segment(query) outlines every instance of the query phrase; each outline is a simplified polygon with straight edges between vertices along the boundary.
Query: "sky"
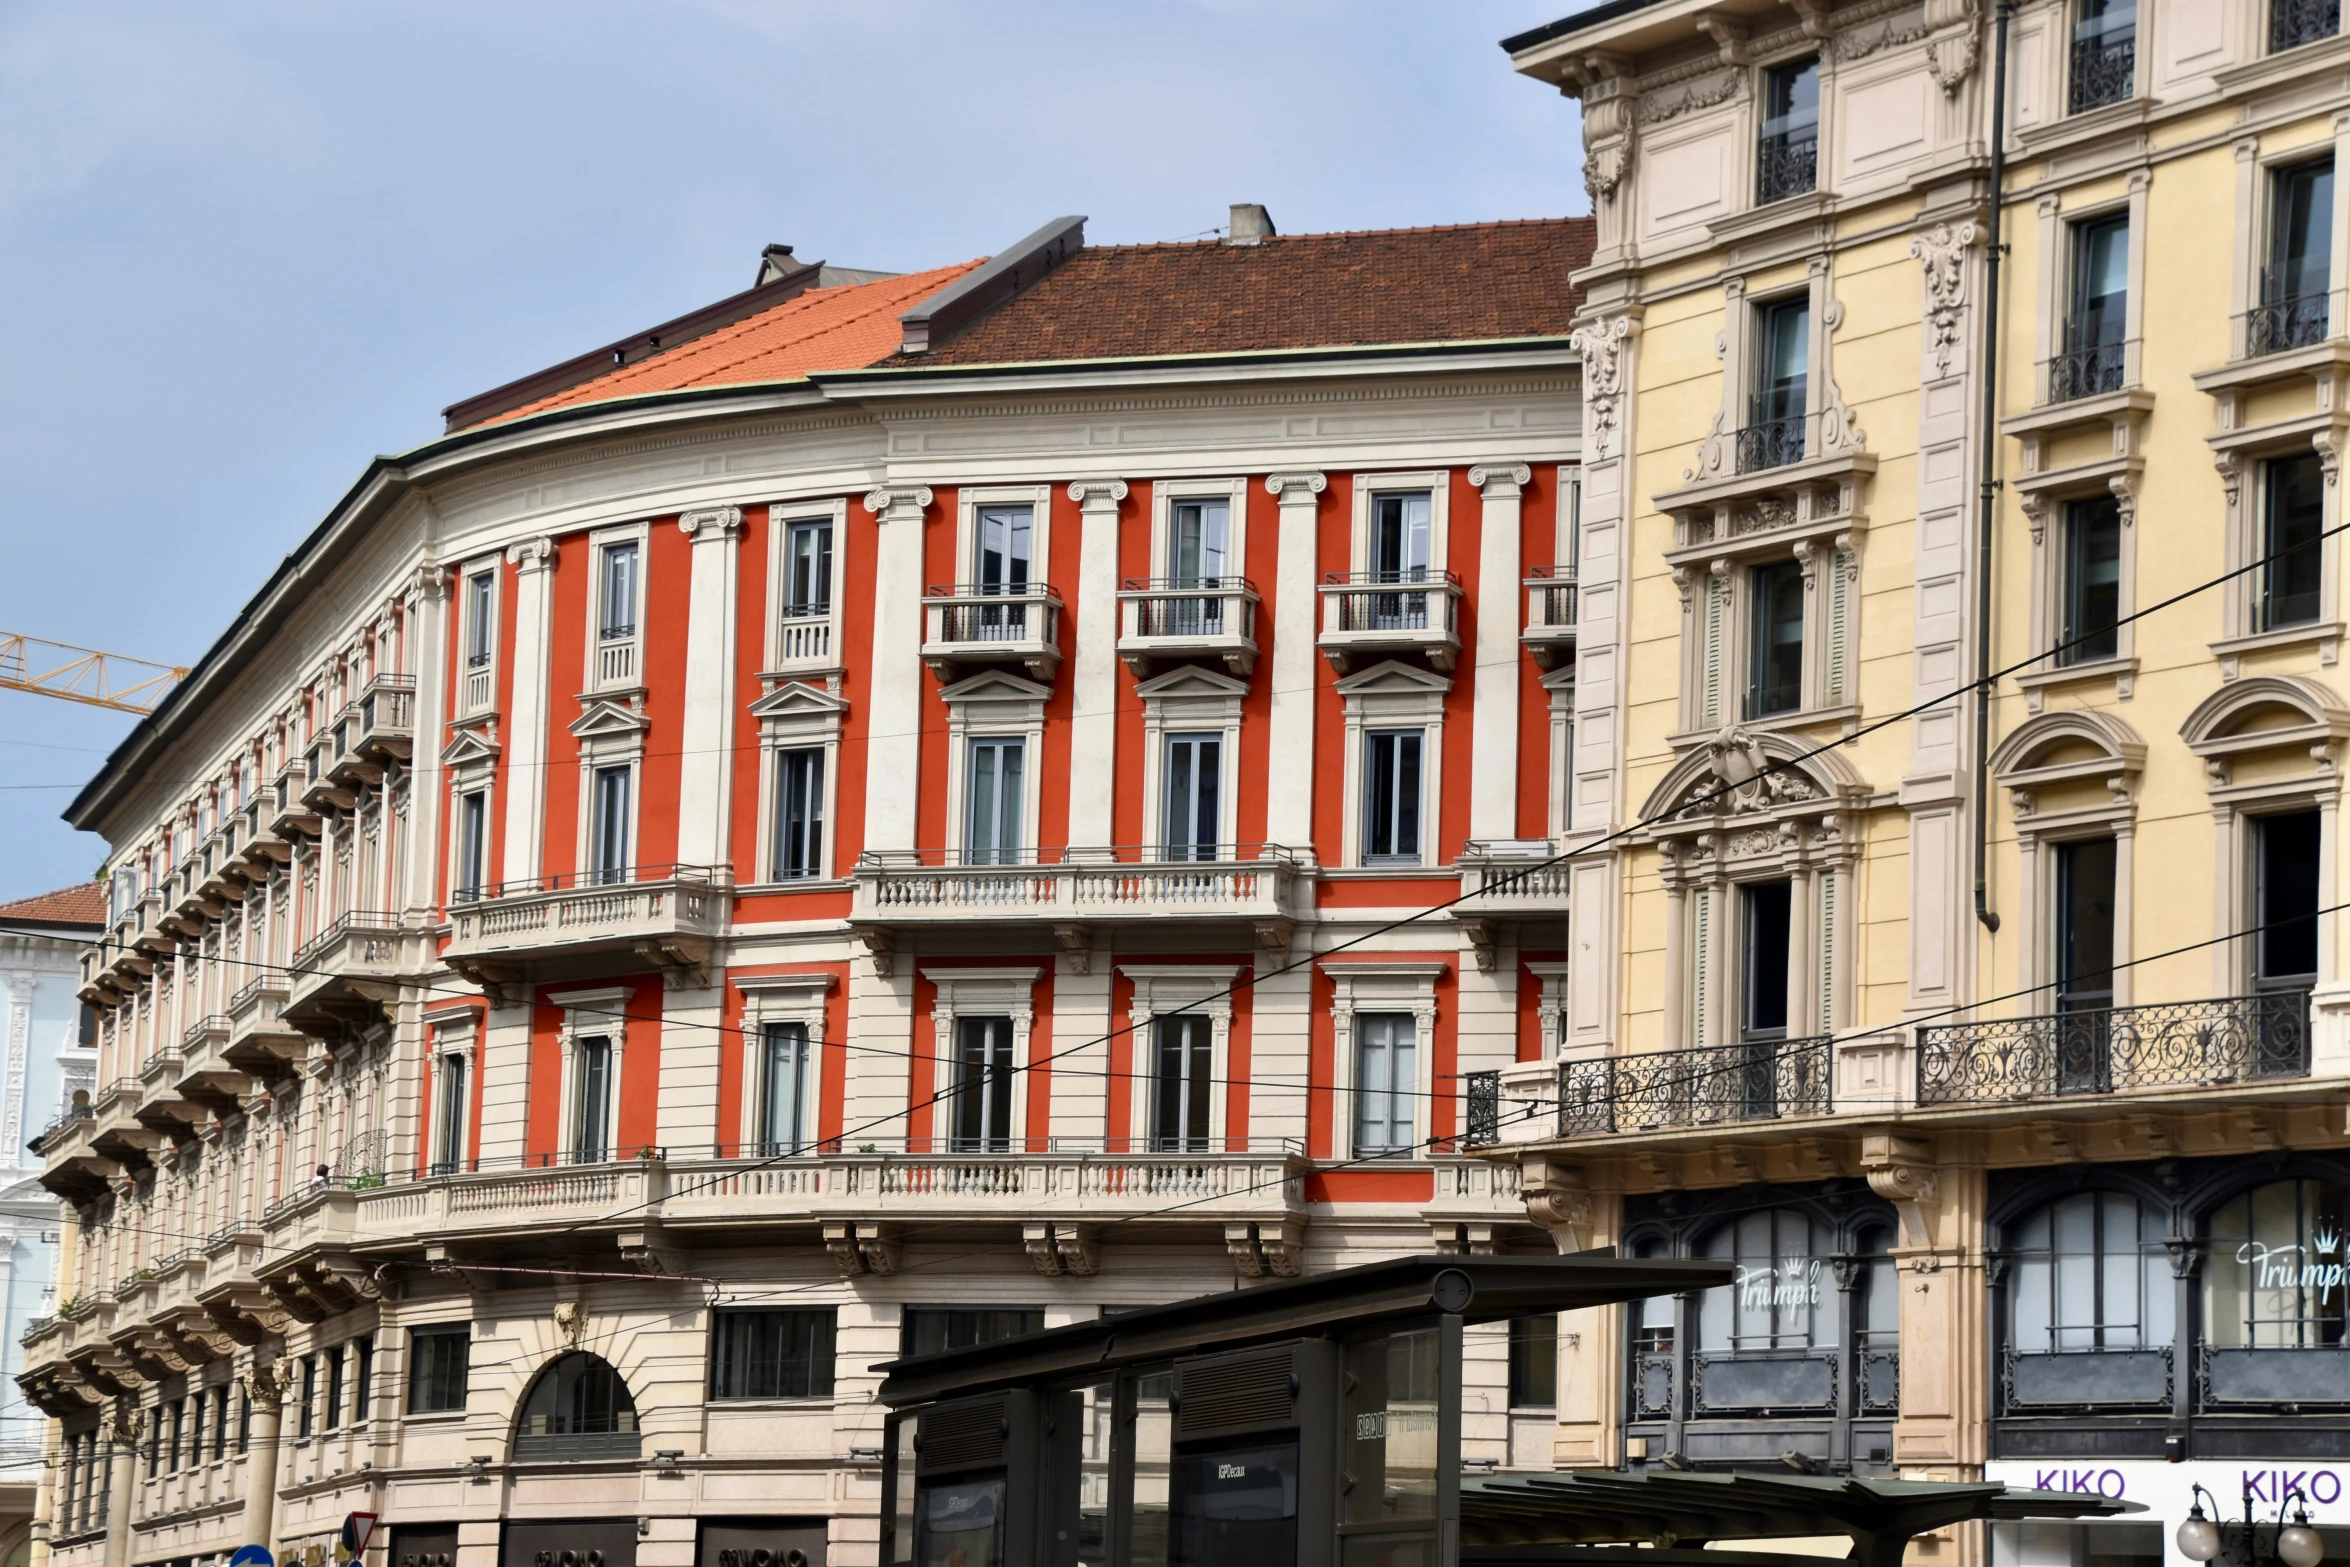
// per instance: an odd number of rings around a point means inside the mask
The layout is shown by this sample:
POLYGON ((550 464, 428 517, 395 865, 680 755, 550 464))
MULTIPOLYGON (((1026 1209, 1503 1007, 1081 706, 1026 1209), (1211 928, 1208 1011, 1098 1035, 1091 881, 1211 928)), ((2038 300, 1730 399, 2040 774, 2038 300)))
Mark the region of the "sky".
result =
MULTIPOLYGON (((102 0, 0 0, 0 578, 0 630, 191 665, 374 456, 432 439, 444 405, 750 286, 763 244, 787 243, 801 260, 905 272, 992 253, 1060 213, 1086 214, 1090 242, 1204 238, 1237 200, 1265 203, 1282 233, 1393 227, 1584 212, 1575 104, 1510 70, 1496 40, 1579 7, 1583 0, 1027 0, 463 0, 113 4, 102 0)), ((0 901, 90 876, 107 848, 57 815, 135 719, 39 696, 0 690, 0 901)))

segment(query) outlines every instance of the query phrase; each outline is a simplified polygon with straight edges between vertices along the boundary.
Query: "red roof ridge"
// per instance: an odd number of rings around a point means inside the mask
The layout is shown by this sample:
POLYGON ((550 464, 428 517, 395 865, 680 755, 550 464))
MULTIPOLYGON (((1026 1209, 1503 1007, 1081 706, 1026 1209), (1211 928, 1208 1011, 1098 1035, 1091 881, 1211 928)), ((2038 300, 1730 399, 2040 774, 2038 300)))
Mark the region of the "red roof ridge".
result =
POLYGON ((91 881, 50 891, 0 905, 0 919, 11 919, 33 923, 100 927, 104 925, 107 909, 105 883, 91 881))

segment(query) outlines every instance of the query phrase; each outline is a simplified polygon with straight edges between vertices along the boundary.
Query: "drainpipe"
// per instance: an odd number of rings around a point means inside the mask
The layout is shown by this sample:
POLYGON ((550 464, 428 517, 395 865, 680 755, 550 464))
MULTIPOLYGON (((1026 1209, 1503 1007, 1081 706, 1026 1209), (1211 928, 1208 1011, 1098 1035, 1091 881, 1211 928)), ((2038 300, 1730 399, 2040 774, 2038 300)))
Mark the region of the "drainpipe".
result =
POLYGON ((2011 0, 1995 0, 1987 239, 1987 268, 1983 314, 1982 395, 1979 502, 1975 791, 1973 862, 1974 913, 1985 930, 1996 934, 2000 917, 1989 907, 1987 865, 1991 810, 1988 761, 1993 696, 1989 680, 1993 667, 1993 548, 1999 487, 1998 387, 2000 279, 2004 247, 2003 236, 2005 92, 2011 0))

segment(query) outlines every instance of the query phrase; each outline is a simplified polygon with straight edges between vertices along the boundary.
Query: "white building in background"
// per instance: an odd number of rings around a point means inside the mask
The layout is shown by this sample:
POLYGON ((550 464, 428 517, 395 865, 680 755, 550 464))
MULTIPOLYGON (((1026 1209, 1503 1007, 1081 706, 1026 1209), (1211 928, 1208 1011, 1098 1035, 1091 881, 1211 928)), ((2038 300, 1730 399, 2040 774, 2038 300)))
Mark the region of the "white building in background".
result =
POLYGON ((22 1336, 34 1319, 50 1314, 56 1299, 62 1204, 37 1181, 42 1164, 27 1145, 56 1122, 75 1113, 75 1095, 86 1114, 97 1068, 87 1009, 78 999, 81 954, 104 928, 104 886, 94 882, 0 905, 0 993, 5 995, 5 1033, 0 1035, 0 1248, 0 1567, 20 1567, 30 1559, 32 1522, 47 1416, 26 1402, 14 1379, 23 1364, 22 1336))

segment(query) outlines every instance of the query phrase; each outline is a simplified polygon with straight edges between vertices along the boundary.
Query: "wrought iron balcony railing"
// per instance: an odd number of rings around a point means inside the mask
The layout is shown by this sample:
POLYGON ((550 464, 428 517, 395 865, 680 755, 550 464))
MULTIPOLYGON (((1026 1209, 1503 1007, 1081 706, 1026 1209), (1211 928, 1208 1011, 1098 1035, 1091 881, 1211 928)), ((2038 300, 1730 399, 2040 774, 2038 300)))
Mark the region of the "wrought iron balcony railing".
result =
POLYGON ((1798 132, 1763 136, 1758 143, 1757 182, 1757 204, 1764 205, 1814 190, 1817 182, 1817 127, 1810 127, 1798 132))
POLYGON ((2052 405, 2124 389, 2126 382, 2126 343, 2111 342, 2084 346, 2060 352, 2049 361, 2047 401, 2052 405))
POLYGON ((2303 1076, 2309 1071, 2309 995, 2292 991, 2193 1002, 2061 1013, 1919 1029, 1916 1096, 1920 1106, 2036 1099, 2214 1085, 2303 1076))
POLYGON ((2079 114, 2129 99, 2135 92, 2135 31, 2074 39, 2069 72, 2070 113, 2079 114))
POLYGON ((2330 296, 2324 291, 2279 297, 2266 297, 2245 316, 2244 349, 2246 358, 2256 358, 2315 345, 2327 340, 2330 324, 2330 296))
POLYGON ((1746 426, 1736 433, 1736 462, 1739 473, 1760 472, 1802 461, 1806 451, 1806 418, 1802 413, 1775 415, 1770 412, 1778 400, 1756 399, 1746 426))
POLYGON ((2271 0, 2269 48, 2273 54, 2336 36, 2340 30, 2340 0, 2271 0))
POLYGON ((1832 1109, 1833 1035, 1816 1036, 1561 1062, 1559 1072, 1558 1136, 1567 1137, 1729 1124, 1828 1114, 1832 1109))

